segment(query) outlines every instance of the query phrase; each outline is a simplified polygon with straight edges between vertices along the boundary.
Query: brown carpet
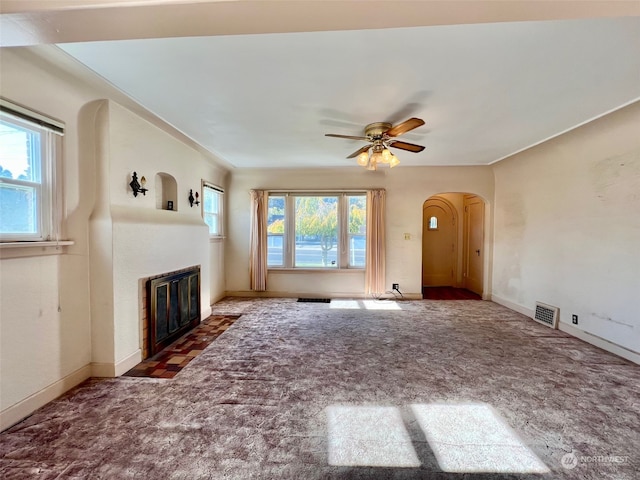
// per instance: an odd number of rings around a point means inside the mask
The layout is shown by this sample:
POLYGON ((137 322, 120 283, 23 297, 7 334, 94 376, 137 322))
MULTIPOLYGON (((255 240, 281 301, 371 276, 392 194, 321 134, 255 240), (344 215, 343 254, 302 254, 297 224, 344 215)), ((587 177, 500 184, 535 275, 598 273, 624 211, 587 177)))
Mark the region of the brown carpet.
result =
POLYGON ((228 299, 215 306, 214 313, 243 315, 172 380, 137 378, 91 379, 0 435, 0 477, 4 479, 69 479, 348 479, 637 479, 640 466, 640 367, 490 302, 332 300, 331 304, 298 303, 293 299, 228 299))

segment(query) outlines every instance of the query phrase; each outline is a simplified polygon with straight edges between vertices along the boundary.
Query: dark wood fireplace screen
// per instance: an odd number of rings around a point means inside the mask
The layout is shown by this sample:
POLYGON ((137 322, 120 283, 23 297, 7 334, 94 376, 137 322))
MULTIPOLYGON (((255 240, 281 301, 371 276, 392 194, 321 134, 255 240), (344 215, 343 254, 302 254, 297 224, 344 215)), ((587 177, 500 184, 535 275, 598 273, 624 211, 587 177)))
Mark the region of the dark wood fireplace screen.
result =
POLYGON ((149 314, 149 350, 150 356, 154 355, 170 344, 182 335, 200 323, 200 267, 195 267, 191 269, 148 280, 148 296, 150 303, 149 314))

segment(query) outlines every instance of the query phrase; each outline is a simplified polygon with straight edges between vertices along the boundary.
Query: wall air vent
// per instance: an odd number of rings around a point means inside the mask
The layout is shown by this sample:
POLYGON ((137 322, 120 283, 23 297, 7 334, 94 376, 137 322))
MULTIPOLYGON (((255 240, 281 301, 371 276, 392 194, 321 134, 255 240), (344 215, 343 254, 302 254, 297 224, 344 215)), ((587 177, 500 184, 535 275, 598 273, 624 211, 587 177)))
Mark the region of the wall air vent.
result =
POLYGON ((559 308, 545 304, 540 302, 536 302, 536 306, 534 320, 553 329, 557 329, 558 322, 559 316, 559 308))

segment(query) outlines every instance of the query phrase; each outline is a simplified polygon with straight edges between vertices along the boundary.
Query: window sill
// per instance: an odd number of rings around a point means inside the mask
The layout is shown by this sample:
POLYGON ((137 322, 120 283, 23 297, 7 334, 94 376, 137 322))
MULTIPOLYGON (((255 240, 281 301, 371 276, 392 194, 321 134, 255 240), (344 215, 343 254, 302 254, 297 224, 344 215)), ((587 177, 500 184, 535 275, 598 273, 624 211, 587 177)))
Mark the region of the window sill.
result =
POLYGON ((301 274, 299 273, 306 274, 310 273, 329 274, 333 273, 344 274, 350 273, 355 274, 359 273, 362 274, 366 271, 364 268, 345 268, 341 269, 321 268, 273 268, 268 268, 268 274, 301 274))
POLYGON ((223 241, 227 238, 224 236, 217 236, 213 237, 210 237, 209 239, 210 243, 218 243, 223 241))
POLYGON ((0 243, 0 258, 13 258, 30 256, 53 255, 62 254, 66 252, 66 247, 75 244, 75 242, 70 240, 63 240, 59 241, 34 241, 8 242, 0 243))

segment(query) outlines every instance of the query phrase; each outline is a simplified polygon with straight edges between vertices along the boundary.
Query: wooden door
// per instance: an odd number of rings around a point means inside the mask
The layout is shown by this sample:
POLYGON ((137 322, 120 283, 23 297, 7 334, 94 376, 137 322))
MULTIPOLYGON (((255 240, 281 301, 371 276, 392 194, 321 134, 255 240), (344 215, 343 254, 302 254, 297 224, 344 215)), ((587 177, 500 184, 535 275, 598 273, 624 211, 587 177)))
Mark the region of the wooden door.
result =
POLYGON ((483 275, 484 253, 484 203, 482 199, 476 196, 465 195, 464 200, 464 213, 465 217, 464 238, 464 256, 465 262, 463 275, 465 288, 480 295, 483 295, 483 275))
POLYGON ((445 200, 436 197, 428 199, 423 205, 423 226, 422 263, 423 277, 422 282, 423 286, 453 286, 455 282, 455 275, 457 256, 456 242, 457 236, 456 213, 452 205, 445 200))

